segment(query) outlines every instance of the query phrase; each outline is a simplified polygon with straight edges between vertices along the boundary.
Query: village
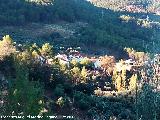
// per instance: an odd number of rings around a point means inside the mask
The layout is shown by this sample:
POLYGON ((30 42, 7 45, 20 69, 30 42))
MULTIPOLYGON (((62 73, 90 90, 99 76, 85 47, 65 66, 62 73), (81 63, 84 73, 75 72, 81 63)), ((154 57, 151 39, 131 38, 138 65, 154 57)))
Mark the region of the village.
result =
POLYGON ((160 55, 158 54, 154 55, 154 57, 152 60, 146 53, 142 52, 137 52, 132 49, 128 48, 126 48, 126 52, 128 49, 129 58, 127 59, 116 60, 113 56, 88 56, 84 54, 79 50, 82 48, 79 47, 75 49, 70 47, 66 49, 66 50, 55 55, 55 57, 46 59, 46 60, 41 57, 42 64, 50 65, 54 64, 54 61, 57 60, 61 66, 65 67, 64 72, 67 68, 68 69, 73 72, 72 73, 74 81, 74 84, 89 83, 93 85, 91 86, 96 86, 96 89, 94 90, 96 95, 114 95, 114 93, 130 92, 136 90, 137 86, 139 89, 144 83, 150 84, 154 86, 156 90, 160 90, 160 85, 159 81, 160 75, 160 55), (84 80, 81 80, 83 76, 84 80))

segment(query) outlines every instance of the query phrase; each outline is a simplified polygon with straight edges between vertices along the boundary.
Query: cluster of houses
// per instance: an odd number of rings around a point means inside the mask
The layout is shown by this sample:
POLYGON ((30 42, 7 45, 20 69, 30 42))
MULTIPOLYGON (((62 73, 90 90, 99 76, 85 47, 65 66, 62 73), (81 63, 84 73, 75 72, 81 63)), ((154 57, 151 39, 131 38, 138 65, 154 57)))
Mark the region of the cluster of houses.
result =
MULTIPOLYGON (((138 61, 135 60, 130 58, 131 59, 123 60, 123 62, 116 62, 115 60, 114 68, 116 68, 115 70, 120 73, 125 67, 126 71, 130 71, 131 73, 135 71, 137 68, 137 71, 143 70, 145 71, 141 71, 141 73, 142 79, 147 80, 148 79, 153 79, 152 76, 149 75, 151 74, 150 71, 152 70, 154 71, 154 75, 155 73, 158 80, 160 77, 160 55, 155 55, 154 59, 150 60, 147 60, 143 61, 143 64, 138 64, 138 61)), ((75 61, 76 59, 78 63, 79 62, 83 59, 86 58, 92 62, 94 66, 94 70, 89 71, 88 73, 91 74, 92 78, 95 77, 95 78, 100 74, 102 75, 101 78, 106 71, 104 71, 105 69, 102 64, 101 61, 101 57, 89 57, 82 55, 80 54, 82 53, 78 53, 74 54, 68 54, 70 55, 63 54, 59 54, 55 57, 59 59, 61 63, 67 64, 68 66, 70 65, 70 61, 74 59, 75 61)), ((143 80, 141 81, 145 82, 143 80)), ((109 74, 108 77, 110 76, 109 74)), ((159 84, 160 86, 160 83, 158 83, 159 84)))
MULTIPOLYGON (((89 57, 80 53, 80 52, 72 50, 72 51, 68 53, 70 54, 60 54, 58 53, 55 57, 55 58, 60 60, 58 61, 63 64, 69 65, 70 61, 74 60, 73 59, 77 61, 78 62, 82 62, 80 61, 86 58, 91 62, 92 62, 94 66, 92 66, 96 69, 101 69, 102 71, 103 67, 102 64, 101 57, 96 57, 98 58, 94 57, 89 57)), ((135 61, 132 59, 127 59, 129 60, 124 60, 124 64, 123 64, 129 72, 135 64, 135 61)), ((116 62, 118 63, 115 63, 115 67, 116 67, 118 71, 121 71, 122 67, 122 64, 120 62, 116 62)), ((113 56, 109 56, 107 57, 111 57, 113 56)))
MULTIPOLYGON (((65 52, 59 53, 52 58, 42 57, 44 56, 39 55, 37 56, 36 61, 38 61, 43 65, 53 65, 55 59, 58 59, 60 64, 64 64, 68 66, 69 69, 70 65, 70 64, 72 60, 76 60, 79 64, 83 59, 85 59, 89 60, 92 64, 93 69, 87 69, 87 73, 89 74, 86 76, 92 78, 90 79, 98 78, 104 82, 103 80, 103 76, 105 81, 106 79, 106 78, 110 81, 112 77, 112 74, 109 73, 108 69, 105 68, 104 64, 112 61, 109 61, 115 58, 112 56, 102 56, 94 57, 96 56, 91 57, 84 54, 83 54, 77 50, 70 48, 68 48, 65 52), (108 60, 103 60, 106 59, 108 60)), ((154 57, 154 59, 151 59, 147 60, 142 57, 141 56, 140 62, 141 60, 143 64, 138 64, 139 62, 134 57, 130 56, 130 58, 126 60, 121 60, 124 62, 113 60, 112 63, 113 61, 113 65, 110 66, 118 73, 121 73, 124 68, 125 68, 126 71, 130 71, 131 73, 136 69, 140 68, 144 68, 147 69, 141 72, 141 77, 142 75, 143 79, 147 79, 149 78, 147 74, 147 73, 150 74, 149 70, 150 70, 151 67, 154 71, 154 72, 158 77, 159 80, 160 76, 160 54, 156 54, 154 57), (146 66, 148 67, 145 67, 146 66)), ((108 83, 105 83, 105 85, 103 87, 108 85, 108 83)), ((108 89, 107 87, 106 89, 108 89)))

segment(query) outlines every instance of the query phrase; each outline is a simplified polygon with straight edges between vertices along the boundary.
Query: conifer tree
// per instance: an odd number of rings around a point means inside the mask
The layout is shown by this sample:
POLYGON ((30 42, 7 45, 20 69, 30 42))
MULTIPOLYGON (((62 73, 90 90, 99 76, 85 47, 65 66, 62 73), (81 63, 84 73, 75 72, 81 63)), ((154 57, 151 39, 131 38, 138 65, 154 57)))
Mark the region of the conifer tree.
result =
POLYGON ((122 80, 122 85, 125 89, 126 81, 126 69, 124 64, 122 67, 122 74, 121 72, 122 80))
POLYGON ((133 74, 131 78, 130 77, 129 88, 131 90, 135 90, 136 88, 137 78, 137 74, 133 74))
POLYGON ((112 83, 113 87, 116 87, 116 84, 117 72, 116 68, 114 68, 112 78, 112 83))
POLYGON ((86 83, 87 77, 87 69, 83 66, 81 73, 82 81, 80 82, 86 83))
POLYGON ((116 77, 116 87, 117 91, 121 91, 121 87, 122 79, 121 75, 118 75, 117 79, 116 77))
POLYGON ((43 44, 41 49, 40 50, 42 55, 46 57, 51 57, 53 54, 53 46, 48 43, 44 43, 46 44, 43 44))
POLYGON ((2 60, 6 57, 11 55, 12 54, 16 52, 16 49, 13 44, 13 41, 9 35, 5 35, 7 36, 4 36, 2 41, 0 41, 0 59, 2 60))
MULTIPOLYGON (((22 64, 16 63, 16 78, 15 80, 11 80, 12 85, 10 89, 9 88, 9 93, 7 101, 6 111, 6 115, 21 115, 27 117, 28 115, 32 115, 36 116, 40 114, 44 108, 44 104, 42 94, 43 96, 43 89, 37 84, 36 84, 29 82, 28 76, 28 72, 26 67, 22 64), (40 101, 42 102, 39 102, 40 101)), ((24 118, 27 119, 29 118, 24 118)))
POLYGON ((80 83, 80 76, 81 72, 79 68, 77 67, 73 67, 75 68, 71 69, 71 73, 73 77, 73 82, 77 84, 79 81, 80 83))

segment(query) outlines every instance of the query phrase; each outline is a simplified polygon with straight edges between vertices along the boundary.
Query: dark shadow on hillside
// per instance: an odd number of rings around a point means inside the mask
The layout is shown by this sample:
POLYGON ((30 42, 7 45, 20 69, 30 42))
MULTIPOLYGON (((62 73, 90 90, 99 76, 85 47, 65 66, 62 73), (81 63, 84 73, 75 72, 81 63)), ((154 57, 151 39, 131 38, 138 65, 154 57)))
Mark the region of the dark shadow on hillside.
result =
MULTIPOLYGON (((111 10, 99 8, 84 0, 55 0, 52 6, 52 4, 47 5, 34 3, 32 2, 28 2, 17 0, 1 0, 0 3, 0 17, 0 25, 26 25, 29 23, 42 23, 51 24, 64 21, 66 22, 73 23, 79 21, 89 24, 85 27, 83 27, 74 34, 74 36, 66 40, 64 37, 62 44, 66 45, 70 45, 79 46, 86 48, 90 48, 87 50, 90 51, 94 48, 107 48, 107 50, 102 50, 101 55, 109 53, 109 54, 117 56, 117 54, 120 59, 126 56, 123 50, 124 47, 133 47, 134 49, 143 51, 146 50, 144 46, 141 45, 144 43, 146 44, 153 41, 151 39, 153 31, 150 29, 139 26, 132 22, 128 23, 122 22, 118 17, 124 14, 129 14, 122 12, 115 12, 111 10)), ((44 40, 51 39, 51 41, 55 41, 51 36, 46 36, 49 37, 44 40)))

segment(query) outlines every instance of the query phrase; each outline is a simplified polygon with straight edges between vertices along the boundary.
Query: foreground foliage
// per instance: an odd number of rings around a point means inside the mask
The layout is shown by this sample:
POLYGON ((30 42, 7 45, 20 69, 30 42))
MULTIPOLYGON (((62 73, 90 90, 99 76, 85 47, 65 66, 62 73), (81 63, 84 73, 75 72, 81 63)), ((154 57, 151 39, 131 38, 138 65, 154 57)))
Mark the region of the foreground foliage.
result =
MULTIPOLYGON (((72 114, 76 118, 80 117, 80 119, 104 119, 109 120, 114 118, 132 120, 141 119, 145 120, 149 118, 150 120, 155 119, 159 119, 160 116, 158 112, 160 108, 159 99, 159 92, 154 90, 153 86, 146 84, 143 85, 142 89, 139 88, 137 89, 136 83, 138 79, 139 75, 135 73, 131 74, 131 77, 127 75, 124 65, 122 68, 122 73, 117 74, 114 69, 109 69, 113 67, 115 59, 112 57, 102 57, 101 60, 104 61, 103 67, 108 71, 114 71, 113 77, 110 82, 114 85, 116 82, 116 88, 118 92, 116 92, 111 96, 97 96, 94 92, 97 88, 96 82, 102 82, 106 80, 110 80, 109 77, 104 77, 100 74, 94 77, 97 79, 88 77, 88 70, 93 69, 90 61, 89 63, 89 59, 85 58, 79 64, 75 61, 71 61, 70 66, 67 66, 63 64, 60 64, 59 60, 54 58, 53 48, 54 47, 47 43, 39 47, 35 44, 31 45, 27 47, 22 45, 23 50, 21 51, 14 52, 11 54, 4 56, 0 65, 5 68, 7 65, 9 59, 12 69, 8 69, 7 73, 1 69, 7 80, 11 84, 8 84, 8 89, 6 89, 8 93, 7 98, 3 107, 7 108, 6 109, 4 114, 9 115, 43 115, 43 116, 60 114, 64 115, 68 114, 68 115, 72 114), (131 79, 129 85, 125 84, 127 79, 131 79), (127 93, 125 89, 129 89, 131 93, 127 93)), ((120 62, 123 66, 125 62, 121 60, 120 62)), ((5 49, 6 46, 1 46, 1 49, 5 49)), ((127 50, 131 52, 129 48, 127 50)))

